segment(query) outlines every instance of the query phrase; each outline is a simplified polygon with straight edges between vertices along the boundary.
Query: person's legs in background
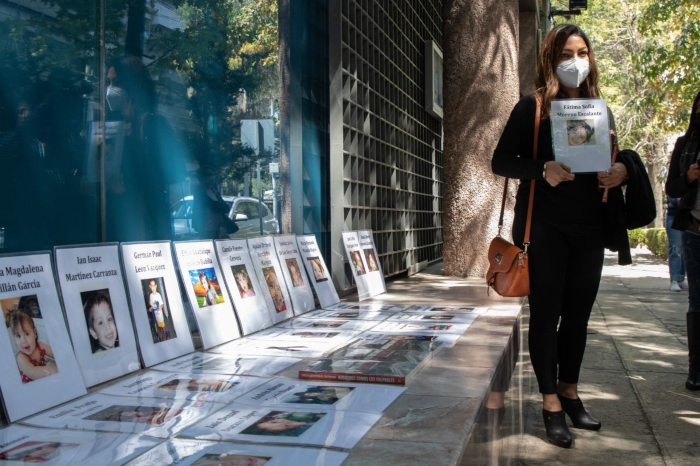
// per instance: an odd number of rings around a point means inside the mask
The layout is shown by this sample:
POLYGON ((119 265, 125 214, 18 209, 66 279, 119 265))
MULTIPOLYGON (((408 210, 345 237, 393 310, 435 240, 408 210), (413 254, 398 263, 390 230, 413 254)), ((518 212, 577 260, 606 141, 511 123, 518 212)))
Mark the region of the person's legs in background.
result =
POLYGON ((686 388, 690 390, 700 390, 700 236, 692 233, 684 233, 682 237, 683 251, 688 274, 689 294, 689 303, 687 315, 687 333, 689 356, 689 370, 686 382, 686 388))
POLYGON ((670 290, 679 292, 683 289, 687 289, 688 285, 685 281, 686 270, 683 256, 682 241, 682 233, 670 227, 674 219, 673 215, 667 215, 665 224, 668 241, 668 260, 670 280, 671 281, 670 290))

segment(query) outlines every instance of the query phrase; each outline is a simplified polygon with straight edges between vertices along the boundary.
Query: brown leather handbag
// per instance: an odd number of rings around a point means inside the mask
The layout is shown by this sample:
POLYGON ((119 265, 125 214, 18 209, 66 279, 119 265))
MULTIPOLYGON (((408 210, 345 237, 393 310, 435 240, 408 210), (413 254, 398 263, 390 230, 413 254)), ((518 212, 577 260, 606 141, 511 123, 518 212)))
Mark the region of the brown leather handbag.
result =
MULTIPOLYGON (((503 195, 498 228, 498 235, 491 241, 488 252, 489 268, 487 272, 487 295, 491 288, 503 297, 522 297, 530 295, 529 267, 527 249, 529 245, 529 239, 533 204, 534 198, 535 180, 531 180, 524 240, 522 249, 501 237, 508 182, 506 177, 503 195)), ((536 96, 536 109, 534 135, 533 160, 537 158, 537 148, 540 117, 540 102, 536 96)))

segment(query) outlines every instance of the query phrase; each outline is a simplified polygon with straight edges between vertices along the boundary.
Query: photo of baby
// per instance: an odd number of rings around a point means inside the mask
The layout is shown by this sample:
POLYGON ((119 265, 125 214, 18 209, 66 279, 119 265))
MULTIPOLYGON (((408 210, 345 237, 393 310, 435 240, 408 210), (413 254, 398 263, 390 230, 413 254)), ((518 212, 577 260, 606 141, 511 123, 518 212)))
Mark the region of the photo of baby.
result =
POLYGON ((272 298, 275 310, 278 313, 283 312, 287 310, 286 304, 284 299, 284 295, 280 286, 274 267, 266 267, 262 269, 264 278, 272 298))
POLYGON ((206 453, 191 464, 191 466, 264 466, 273 457, 266 457, 224 453, 220 454, 214 453, 206 453))
POLYGON ((238 383, 224 380, 196 379, 174 379, 157 387, 160 390, 189 391, 187 392, 213 392, 220 393, 228 391, 238 383))
POLYGON ((326 276, 325 269, 323 266, 319 257, 310 257, 306 260, 308 260, 311 267, 313 273, 314 279, 317 283, 320 282, 327 281, 328 277, 326 276))
POLYGON ((423 320, 451 320, 455 318, 455 316, 453 315, 428 315, 420 317, 423 320))
POLYGON ((292 395, 282 400, 282 403, 303 404, 311 404, 330 405, 334 404, 341 399, 351 393, 354 387, 330 386, 312 386, 307 388, 302 392, 297 392, 292 395))
POLYGON ((368 249, 363 249, 369 272, 379 271, 374 251, 372 248, 366 248, 368 249))
POLYGON ((293 287, 298 287, 304 285, 304 281, 298 264, 296 258, 285 259, 285 262, 292 280, 293 287))
POLYGON ((225 302, 213 267, 204 269, 190 270, 189 275, 195 294, 197 302, 199 308, 210 306, 225 302))
POLYGON ((351 262, 357 276, 358 275, 362 275, 367 274, 359 251, 351 251, 350 254, 351 262))
POLYGON ((109 289, 101 289, 91 291, 81 292, 81 299, 91 346, 92 354, 109 350, 119 346, 118 334, 110 297, 109 289))
POLYGON ((298 437, 311 427, 323 417, 326 413, 294 412, 272 411, 242 431, 241 434, 252 435, 279 436, 298 437))
POLYGON ((249 274, 245 265, 234 265, 236 266, 231 266, 231 270, 236 282, 237 288, 240 295, 242 299, 256 296, 249 274))
POLYGON ((595 144, 594 129, 594 124, 592 120, 566 120, 567 140, 569 146, 576 146, 584 144, 595 144))
POLYGON ((27 441, 0 453, 0 461, 13 461, 27 463, 46 463, 57 459, 60 455, 60 447, 74 447, 80 445, 76 443, 49 442, 43 441, 27 441))
POLYGON ((138 406, 124 405, 114 405, 87 416, 82 419, 97 421, 122 422, 129 422, 143 424, 160 425, 180 414, 183 410, 166 407, 138 406))
POLYGON ((177 338, 171 313, 169 311, 164 298, 167 294, 162 276, 161 277, 140 280, 143 292, 150 328, 154 343, 160 343, 170 339, 177 338))
POLYGON ((45 329, 37 296, 32 295, 0 300, 10 341, 14 351, 20 377, 23 384, 56 374, 59 370, 45 329))

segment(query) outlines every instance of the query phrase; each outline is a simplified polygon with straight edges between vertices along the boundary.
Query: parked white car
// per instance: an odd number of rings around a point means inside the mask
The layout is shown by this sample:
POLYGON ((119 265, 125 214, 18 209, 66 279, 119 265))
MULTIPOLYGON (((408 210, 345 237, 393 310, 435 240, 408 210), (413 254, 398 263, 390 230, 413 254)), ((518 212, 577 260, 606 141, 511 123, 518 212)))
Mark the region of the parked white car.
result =
MULTIPOLYGON (((229 218, 233 219, 240 230, 229 236, 232 238, 239 238, 275 234, 279 233, 279 228, 277 220, 266 205, 251 197, 227 196, 222 196, 223 200, 230 206, 229 218), (260 230, 260 218, 262 214, 262 234, 260 230)), ((193 196, 189 195, 174 203, 171 209, 171 227, 174 240, 198 239, 198 234, 192 225, 193 196)))

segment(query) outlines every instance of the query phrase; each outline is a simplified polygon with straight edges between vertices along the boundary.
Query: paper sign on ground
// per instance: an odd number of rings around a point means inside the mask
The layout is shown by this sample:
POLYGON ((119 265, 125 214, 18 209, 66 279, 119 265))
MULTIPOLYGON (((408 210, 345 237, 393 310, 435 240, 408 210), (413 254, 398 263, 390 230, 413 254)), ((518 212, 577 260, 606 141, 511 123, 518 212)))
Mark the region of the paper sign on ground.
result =
POLYGON ((315 308, 314 298, 309 279, 302 264, 302 259, 298 249, 295 235, 279 235, 273 237, 274 244, 278 259, 282 269, 282 273, 293 304, 295 315, 300 315, 315 308))
POLYGON ((410 313, 418 312, 421 313, 425 312, 436 313, 446 313, 451 314, 455 313, 466 314, 464 313, 482 315, 488 310, 488 307, 466 306, 442 306, 420 305, 413 305, 405 309, 405 312, 410 313))
POLYGON ((299 341, 332 341, 339 344, 352 338, 358 333, 356 332, 331 329, 304 329, 280 327, 274 327, 253 334, 248 337, 253 340, 261 340, 276 341, 280 340, 299 341))
POLYGON ((478 316, 477 314, 469 313, 461 313, 457 312, 453 313, 441 312, 401 312, 393 315, 386 320, 389 321, 400 321, 420 323, 465 323, 470 324, 474 322, 478 316))
POLYGON ((323 309, 332 310, 346 310, 366 312, 367 311, 373 312, 377 311, 388 312, 397 312, 404 311, 409 306, 397 304, 366 303, 365 304, 351 303, 337 303, 323 309))
POLYGON ((189 372, 171 373, 151 370, 115 383, 99 391, 99 393, 118 396, 134 396, 183 400, 198 400, 222 403, 231 403, 234 399, 269 380, 265 378, 214 374, 206 374, 189 372))
POLYGON ((348 410, 381 414, 405 389, 397 387, 347 383, 313 382, 276 378, 256 388, 237 400, 239 402, 244 404, 292 409, 296 406, 312 406, 325 407, 338 410, 348 410))
POLYGON ((375 338, 382 339, 414 340, 435 341, 440 343, 445 347, 449 348, 454 346, 462 334, 431 331, 397 332, 376 331, 374 328, 361 334, 361 339, 368 340, 375 338))
POLYGON ((153 367, 159 371, 180 372, 186 371, 194 373, 213 374, 252 375, 262 377, 270 377, 301 360, 297 358, 287 357, 253 356, 206 353, 195 352, 153 367))
POLYGON ((144 436, 103 432, 92 432, 33 428, 15 424, 0 430, 0 463, 4 466, 18 466, 30 463, 46 463, 54 466, 95 465, 109 465, 122 464, 137 456, 145 453, 161 442, 161 440, 144 436))
POLYGON ((118 243, 92 246, 56 248, 55 254, 58 279, 65 308, 68 325, 76 357, 87 386, 90 387, 137 370, 141 368, 119 257, 118 243))
POLYGON ((310 340, 306 341, 294 340, 281 340, 253 339, 248 338, 237 340, 214 348, 210 350, 212 352, 233 355, 268 356, 279 356, 305 358, 314 358, 319 357, 331 351, 344 342, 310 340))
POLYGON ((181 439, 173 439, 144 454, 128 465, 132 466, 172 465, 185 466, 225 465, 266 466, 340 466, 347 456, 347 453, 324 449, 245 444, 221 443, 197 440, 181 439))
POLYGON ((340 411, 324 408, 294 407, 286 408, 258 408, 238 403, 234 403, 189 428, 182 431, 181 435, 185 437, 232 441, 242 441, 258 443, 273 443, 332 447, 341 448, 352 448, 367 431, 376 423, 381 415, 349 411, 340 411))
POLYGON ((315 236, 311 235, 305 236, 297 236, 297 242, 300 254, 305 268, 319 300, 320 306, 323 308, 339 302, 340 300, 326 264, 322 255, 315 236))
POLYGON ((551 116, 552 142, 555 160, 568 165, 573 173, 599 172, 607 170, 611 165, 611 146, 607 104, 604 99, 557 99, 551 101, 551 116))
POLYGON ((380 323, 372 330, 378 332, 424 332, 447 333, 462 335, 468 328, 471 323, 449 323, 425 321, 413 321, 405 322, 388 320, 380 323))
POLYGON ((213 241, 193 241, 189 242, 177 242, 173 243, 179 266, 180 274, 185 287, 188 298, 194 312, 201 337, 203 348, 207 349, 240 337, 240 333, 237 322, 227 288, 225 284, 214 246, 213 241))
POLYGON ((99 394, 93 394, 22 421, 30 425, 53 428, 65 428, 92 431, 104 431, 141 434, 162 438, 168 438, 176 434, 185 427, 197 422, 222 408, 222 404, 205 401, 172 400, 149 398, 123 397, 99 394))
POLYGON ((255 272, 262 286, 262 290, 269 308, 273 312, 275 324, 294 316, 292 302, 283 279, 281 266, 278 259, 274 246, 273 240, 271 236, 263 236, 265 237, 250 238, 247 240, 249 249, 255 272))
POLYGON ((134 323, 143 360, 146 367, 192 352, 194 348, 182 301, 172 256, 170 242, 151 242, 147 243, 121 243, 122 258, 134 323))
POLYGON ((377 325, 377 321, 364 321, 345 319, 327 319, 298 317, 281 323, 276 326, 278 328, 313 329, 343 330, 347 331, 362 332, 370 329, 377 325))
POLYGON ((87 392, 76 360, 65 323, 54 277, 50 252, 33 254, 5 256, 0 256, 0 300, 5 324, 4 331, 0 332, 0 388, 9 421, 14 421, 83 395, 87 392))
POLYGON ((378 312, 349 310, 315 310, 304 315, 304 318, 311 319, 339 319, 354 320, 377 321, 382 321, 393 315, 395 312, 378 312))
POLYGON ((241 325, 243 336, 251 333, 272 326, 276 320, 274 314, 268 306, 257 274, 254 269, 246 240, 216 240, 215 245, 222 270, 224 279, 230 292, 238 319, 241 325))

